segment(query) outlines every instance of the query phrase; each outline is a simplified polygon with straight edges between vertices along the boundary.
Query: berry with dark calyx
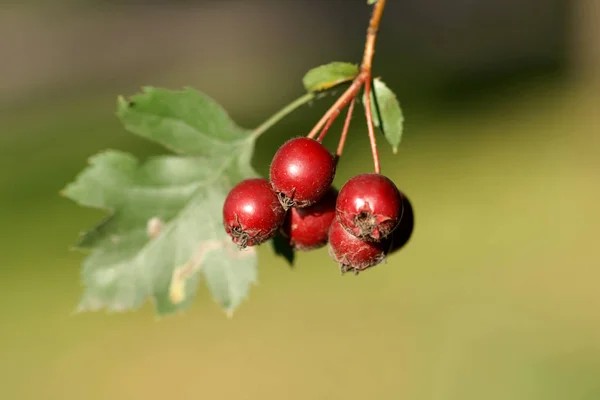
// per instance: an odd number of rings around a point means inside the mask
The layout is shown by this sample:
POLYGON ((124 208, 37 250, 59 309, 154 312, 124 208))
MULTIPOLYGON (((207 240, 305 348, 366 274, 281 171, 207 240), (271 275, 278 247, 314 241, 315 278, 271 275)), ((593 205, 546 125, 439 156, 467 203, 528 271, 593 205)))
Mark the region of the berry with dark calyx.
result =
POLYGON ((404 193, 401 193, 403 202, 403 211, 402 218, 398 226, 391 235, 391 245, 389 254, 395 253, 404 247, 410 239, 412 235, 414 227, 414 214, 412 206, 409 200, 404 193))
POLYGON ((293 206, 301 208, 310 206, 322 198, 330 187, 334 179, 336 164, 333 155, 320 143, 316 140, 304 137, 290 139, 280 147, 273 158, 270 168, 270 179, 273 189, 278 193, 281 203, 286 210, 293 206))
POLYGON ((289 240, 290 245, 296 249, 302 251, 313 250, 322 247, 327 244, 329 228, 336 215, 335 209, 338 191, 335 188, 331 187, 322 199, 311 206, 303 208, 298 208, 294 207, 289 210, 282 228, 282 232, 289 240))
POLYGON ((389 236, 399 224, 403 208, 401 195, 395 184, 388 178, 380 174, 372 173, 366 173, 355 176, 346 182, 339 193, 336 207, 339 220, 343 227, 357 237, 367 241, 380 241, 389 236))
POLYGON ((339 264, 342 274, 346 272, 351 271, 356 274, 380 263, 385 259, 390 244, 389 241, 373 242, 364 241, 348 232, 340 223, 336 218, 330 226, 329 235, 329 255, 339 264))
POLYGON ((225 200, 223 207, 223 222, 226 231, 240 249, 260 244, 274 236, 285 220, 285 211, 281 205, 276 194, 272 189, 269 181, 261 178, 255 178, 242 181, 232 188, 225 200))

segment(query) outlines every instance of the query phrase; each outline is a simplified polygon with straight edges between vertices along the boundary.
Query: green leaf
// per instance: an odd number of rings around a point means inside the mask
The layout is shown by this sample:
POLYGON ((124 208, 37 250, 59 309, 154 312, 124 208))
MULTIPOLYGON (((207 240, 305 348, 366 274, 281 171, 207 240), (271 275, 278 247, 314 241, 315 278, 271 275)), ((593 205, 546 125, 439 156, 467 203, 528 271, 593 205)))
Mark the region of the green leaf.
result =
MULTIPOLYGON (((388 88, 386 84, 379 79, 374 79, 371 94, 371 107, 374 126, 380 128, 392 148, 395 155, 402 138, 404 118, 402 110, 395 94, 388 88)), ((366 104, 365 100, 365 96, 363 93, 363 104, 366 104)))
POLYGON ((247 297, 251 285, 257 279, 257 258, 254 250, 239 251, 224 231, 221 218, 223 202, 230 188, 242 179, 257 176, 250 163, 254 147, 254 137, 231 121, 223 109, 206 95, 190 89, 174 92, 146 87, 142 93, 133 97, 130 102, 119 98, 118 115, 128 130, 162 144, 180 154, 154 157, 142 162, 129 154, 113 150, 103 152, 91 158, 90 163, 63 191, 64 195, 83 206, 103 209, 110 213, 105 219, 80 237, 77 247, 88 250, 89 254, 83 263, 82 277, 85 290, 78 307, 80 311, 105 309, 109 311, 122 311, 139 308, 149 299, 154 302, 158 315, 187 309, 193 300, 198 280, 203 276, 215 300, 230 313, 247 297))
POLYGON ((333 87, 337 85, 354 79, 359 73, 359 69, 358 65, 344 62, 334 62, 316 67, 307 72, 303 78, 303 85, 308 92, 322 91, 333 87))
POLYGON ((154 141, 177 153, 191 155, 202 155, 211 157, 228 155, 232 143, 244 141, 249 133, 235 124, 221 106, 205 95, 195 90, 188 88, 181 91, 169 91, 150 87, 146 87, 141 94, 135 95, 129 101, 119 97, 117 114, 124 124, 126 129, 133 133, 154 141))
POLYGON ((369 5, 373 5, 373 4, 377 3, 378 0, 367 0, 367 4, 369 5))

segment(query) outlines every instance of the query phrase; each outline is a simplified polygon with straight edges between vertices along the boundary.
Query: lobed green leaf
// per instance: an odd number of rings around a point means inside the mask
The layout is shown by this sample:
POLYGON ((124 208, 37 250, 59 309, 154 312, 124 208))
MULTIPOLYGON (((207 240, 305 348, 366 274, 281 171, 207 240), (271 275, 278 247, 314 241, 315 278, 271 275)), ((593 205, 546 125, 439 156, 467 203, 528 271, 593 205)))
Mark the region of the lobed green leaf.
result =
POLYGON ((245 130, 237 126, 217 103, 205 95, 191 89, 175 92, 145 87, 143 92, 129 100, 119 99, 118 115, 128 130, 143 137, 153 140, 179 153, 151 158, 142 163, 129 154, 113 150, 103 152, 91 158, 89 167, 84 170, 63 190, 63 194, 83 206, 103 209, 110 213, 105 219, 80 237, 76 247, 90 251, 83 263, 82 277, 85 290, 78 307, 80 311, 106 309, 110 311, 121 311, 139 308, 149 299, 153 301, 159 315, 186 309, 193 300, 199 278, 204 277, 213 296, 228 312, 232 312, 246 297, 257 276, 257 261, 255 251, 239 251, 226 234, 222 225, 222 205, 230 188, 243 179, 257 176, 250 163, 254 147, 254 138, 245 130))

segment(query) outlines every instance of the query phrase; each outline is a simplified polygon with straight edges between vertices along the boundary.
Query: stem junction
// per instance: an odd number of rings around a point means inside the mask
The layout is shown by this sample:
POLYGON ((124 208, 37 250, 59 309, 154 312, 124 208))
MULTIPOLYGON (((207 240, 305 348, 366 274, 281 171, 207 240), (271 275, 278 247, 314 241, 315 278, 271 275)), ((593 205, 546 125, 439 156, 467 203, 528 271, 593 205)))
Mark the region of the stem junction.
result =
POLYGON ((375 130, 373 120, 371 103, 372 89, 372 64, 375 51, 375 45, 378 31, 386 0, 379 0, 374 7, 373 13, 367 30, 367 34, 360 72, 347 89, 327 111, 308 134, 307 138, 315 138, 318 132, 322 129, 321 133, 317 140, 322 141, 329 128, 343 109, 349 106, 348 114, 344 126, 336 155, 339 158, 343 149, 347 134, 355 100, 361 88, 364 88, 365 110, 368 132, 373 159, 375 173, 380 173, 380 166, 375 134, 375 130))
MULTIPOLYGON (((380 174, 380 166, 375 134, 371 104, 372 88, 372 64, 375 51, 375 45, 382 15, 387 0, 378 0, 374 7, 368 28, 360 71, 346 90, 325 113, 306 137, 314 139, 320 133, 317 140, 321 142, 336 119, 347 106, 348 111, 336 153, 337 159, 341 156, 348 132, 356 98, 362 88, 364 92, 364 102, 366 119, 375 172, 380 174)), ((282 119, 291 112, 314 99, 316 95, 312 92, 301 96, 269 118, 252 132, 251 138, 255 139, 282 119)))

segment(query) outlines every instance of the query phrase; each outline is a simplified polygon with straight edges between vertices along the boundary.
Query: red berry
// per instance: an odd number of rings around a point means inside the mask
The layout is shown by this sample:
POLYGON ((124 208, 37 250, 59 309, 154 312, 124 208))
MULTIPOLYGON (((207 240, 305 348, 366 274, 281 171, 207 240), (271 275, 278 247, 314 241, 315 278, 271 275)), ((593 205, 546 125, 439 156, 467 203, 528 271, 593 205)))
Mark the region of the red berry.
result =
POLYGON ((401 192, 403 203, 403 212, 401 220, 397 228, 391 233, 391 243, 390 254, 397 252, 406 245, 412 235, 414 227, 414 215, 412 206, 408 198, 401 192))
POLYGON ((278 193, 281 202, 285 210, 293 206, 302 208, 312 205, 322 198, 330 187, 335 175, 335 161, 333 155, 320 143, 313 139, 302 137, 289 140, 280 147, 273 158, 270 168, 270 178, 273 189, 278 193))
POLYGON ((260 178, 246 179, 234 186, 225 199, 223 210, 223 221, 226 231, 240 248, 257 245, 273 237, 282 224, 286 214, 268 180, 260 178))
POLYGON ((322 247, 327 244, 329 228, 336 215, 335 209, 337 196, 338 192, 335 188, 331 187, 324 197, 312 206, 303 208, 293 208, 289 211, 281 231, 289 238, 290 244, 297 250, 311 250, 322 247))
POLYGON ((393 182, 388 178, 379 174, 369 173, 355 176, 346 182, 340 191, 336 206, 338 218, 343 226, 354 235, 364 240, 371 241, 380 241, 392 233, 399 223, 402 213, 402 199, 399 191, 393 182))
POLYGON ((389 245, 389 241, 373 242, 369 242, 362 240, 348 232, 340 223, 336 218, 330 226, 329 237, 329 253, 334 260, 339 263, 341 272, 344 273, 349 271, 353 271, 357 274, 361 271, 374 266, 382 262, 385 258, 389 245))

